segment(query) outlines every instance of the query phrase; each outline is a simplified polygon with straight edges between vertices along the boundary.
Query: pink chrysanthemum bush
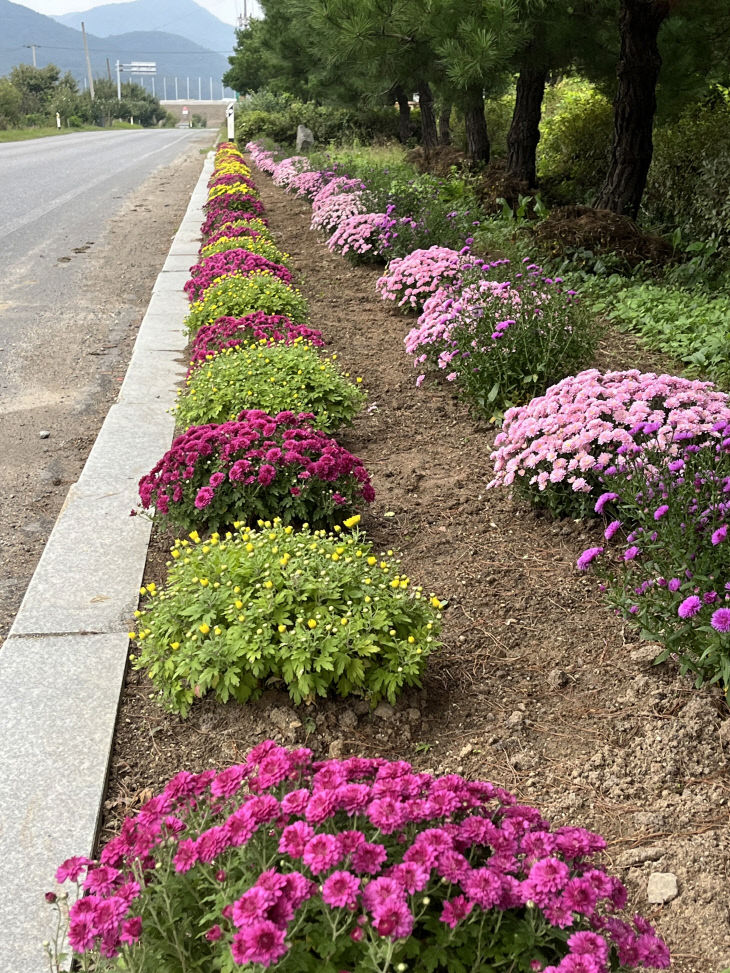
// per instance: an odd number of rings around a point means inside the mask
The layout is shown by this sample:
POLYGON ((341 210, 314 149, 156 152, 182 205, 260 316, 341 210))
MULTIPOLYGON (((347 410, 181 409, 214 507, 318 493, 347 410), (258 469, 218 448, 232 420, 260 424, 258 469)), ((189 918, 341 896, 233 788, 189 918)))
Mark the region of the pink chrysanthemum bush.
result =
POLYGON ((342 192, 328 196, 318 207, 313 209, 310 225, 311 230, 321 230, 331 235, 346 219, 366 213, 368 209, 368 201, 363 192, 342 192))
POLYGON ((524 496, 560 515, 582 516, 591 513, 597 496, 604 491, 604 478, 625 465, 627 452, 635 446, 665 448, 671 459, 678 450, 677 436, 690 436, 695 445, 712 438, 716 422, 730 420, 730 405, 727 395, 710 383, 634 370, 603 373, 592 368, 564 379, 524 406, 506 411, 501 431, 495 439, 493 487, 514 485, 524 496))
POLYGON ((191 276, 183 288, 190 302, 201 300, 208 288, 222 279, 234 277, 240 278, 262 272, 269 273, 287 284, 292 284, 292 275, 290 270, 281 264, 275 263, 262 256, 244 248, 226 250, 206 257, 190 269, 191 276))
POLYGON ((315 193, 312 198, 312 208, 314 213, 323 207, 332 196, 343 194, 345 195, 360 194, 367 188, 363 182, 359 179, 346 176, 335 176, 334 173, 326 173, 327 181, 323 184, 322 188, 315 193))
POLYGON ((286 158, 276 165, 271 174, 273 183, 277 186, 281 188, 287 189, 294 178, 303 172, 311 170, 311 165, 307 157, 303 156, 292 156, 286 158))
POLYGON ((274 171, 276 164, 274 153, 256 142, 250 141, 246 146, 246 150, 248 151, 255 166, 260 170, 270 175, 274 171))
POLYGON ((314 170, 309 170, 298 173, 290 180, 287 187, 287 191, 294 194, 296 198, 303 198, 311 202, 314 198, 333 177, 330 173, 314 170))
POLYGON ((298 339, 316 347, 324 347, 324 342, 321 331, 300 324, 296 324, 284 315, 271 314, 258 311, 239 317, 222 316, 211 324, 201 327, 195 336, 191 350, 191 369, 197 367, 224 349, 260 342, 268 345, 277 342, 292 343, 298 339))
POLYGON ((224 239, 230 240, 234 239, 245 238, 257 239, 263 237, 267 239, 271 239, 268 229, 263 224, 256 226, 254 221, 240 220, 235 220, 223 225, 221 229, 212 234, 201 246, 199 253, 204 257, 203 249, 209 247, 214 246, 219 240, 224 239))
POLYGON ((226 186, 230 187, 237 186, 245 186, 255 193, 257 191, 255 183, 251 177, 243 174, 242 172, 221 172, 215 169, 207 185, 209 190, 222 186, 226 186))
POLYGON ((238 250, 243 249, 265 258, 275 264, 289 268, 290 258, 289 254, 282 252, 270 238, 256 232, 248 235, 242 235, 228 236, 224 233, 216 234, 216 239, 212 242, 201 247, 199 253, 201 260, 211 256, 231 250, 238 250))
POLYGON ((385 274, 378 279, 375 287, 382 299, 397 302, 397 306, 421 310, 425 300, 440 288, 447 287, 457 287, 466 271, 483 264, 465 250, 460 253, 445 247, 433 246, 427 249, 416 250, 404 257, 390 261, 385 274))
POLYGON ((630 445, 623 454, 621 466, 604 475, 605 490, 596 500, 595 511, 607 520, 601 544, 583 552, 577 566, 585 571, 592 562, 608 601, 627 622, 639 627, 644 635, 664 646, 656 662, 672 658, 679 661, 681 672, 693 672, 697 687, 705 682, 721 684, 730 703, 730 517, 730 419, 724 417, 699 443, 692 430, 679 431, 660 447, 655 438, 660 431, 659 421, 647 422, 641 432, 647 445, 630 445))
POLYGON ((354 262, 364 263, 382 260, 382 256, 380 247, 382 230, 386 216, 382 213, 365 213, 345 219, 337 228, 327 242, 328 250, 348 256, 354 262))
POLYGON ((174 440, 170 449, 138 485, 142 509, 153 507, 179 530, 220 530, 235 522, 254 523, 260 519, 280 518, 285 524, 310 522, 318 527, 334 525, 376 497, 367 471, 360 460, 331 438, 311 426, 312 414, 285 412, 272 416, 258 410, 247 410, 231 422, 189 427, 174 440))
POLYGON ((593 973, 669 966, 669 951, 643 918, 624 919, 616 915, 626 902, 625 888, 594 859, 605 846, 603 838, 578 827, 552 828, 537 809, 517 804, 514 796, 487 782, 415 772, 408 762, 359 757, 315 762, 309 749, 286 750, 269 739, 257 745, 240 765, 199 774, 182 771, 122 826, 121 833, 104 847, 97 862, 77 856, 59 867, 56 880, 72 882, 86 894, 69 908, 68 940, 82 970, 158 973, 162 970, 208 973, 212 970, 271 969, 285 973, 384 973, 395 970, 461 973, 471 970, 508 970, 517 973, 593 973))

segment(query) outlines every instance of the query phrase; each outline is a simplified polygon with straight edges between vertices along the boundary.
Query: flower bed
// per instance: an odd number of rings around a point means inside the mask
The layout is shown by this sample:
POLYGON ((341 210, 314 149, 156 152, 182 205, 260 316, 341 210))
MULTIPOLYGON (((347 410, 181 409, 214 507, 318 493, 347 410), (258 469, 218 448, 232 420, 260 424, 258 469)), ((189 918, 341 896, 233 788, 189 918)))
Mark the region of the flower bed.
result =
POLYGON ((285 315, 297 324, 303 324, 307 317, 307 304, 300 292, 269 272, 261 271, 245 276, 225 278, 213 284, 206 290, 201 299, 193 303, 184 325, 192 338, 202 326, 212 323, 222 316, 242 317, 246 314, 260 312, 272 315, 285 315))

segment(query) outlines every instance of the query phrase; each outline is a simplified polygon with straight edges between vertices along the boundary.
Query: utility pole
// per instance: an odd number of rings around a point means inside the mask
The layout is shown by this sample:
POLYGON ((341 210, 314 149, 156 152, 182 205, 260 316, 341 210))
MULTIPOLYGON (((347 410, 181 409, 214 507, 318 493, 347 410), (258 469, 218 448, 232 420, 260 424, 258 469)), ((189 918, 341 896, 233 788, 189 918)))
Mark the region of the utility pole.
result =
POLYGON ((84 22, 81 22, 81 28, 87 68, 89 83, 89 88, 92 102, 95 98, 95 94, 88 44, 85 29, 84 22))
POLYGON ((202 80, 201 76, 199 76, 198 81, 198 100, 202 102, 202 80))
POLYGON ((112 80, 112 76, 111 69, 110 60, 107 56, 106 60, 107 72, 108 81, 111 82, 112 80))
POLYGON ((178 95, 178 79, 176 75, 175 80, 175 100, 177 101, 179 96, 178 95))
POLYGON ((156 96, 155 87, 155 77, 153 76, 152 75, 151 80, 152 96, 154 97, 156 96))
POLYGON ((121 64, 119 60, 116 61, 117 85, 117 89, 118 101, 122 102, 121 101, 121 64))
POLYGON ((32 50, 32 58, 33 68, 37 67, 36 48, 39 46, 35 44, 25 44, 24 47, 32 50))
POLYGON ((211 75, 210 80, 210 100, 213 101, 213 79, 211 75))
POLYGON ((186 79, 187 85, 187 92, 186 97, 189 102, 190 98, 190 80, 189 75, 186 79))
POLYGON ((167 93, 166 76, 164 76, 163 79, 163 100, 167 102, 167 93))

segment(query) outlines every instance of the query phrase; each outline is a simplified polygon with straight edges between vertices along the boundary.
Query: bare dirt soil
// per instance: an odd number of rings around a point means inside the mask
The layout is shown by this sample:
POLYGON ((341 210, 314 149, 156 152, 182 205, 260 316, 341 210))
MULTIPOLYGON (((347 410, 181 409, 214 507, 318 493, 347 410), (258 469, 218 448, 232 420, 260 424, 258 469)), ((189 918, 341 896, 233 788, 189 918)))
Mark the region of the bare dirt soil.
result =
MULTIPOLYGON (((362 523, 379 548, 400 551, 407 574, 448 600, 442 650, 431 658, 423 689, 372 712, 366 702, 328 701, 294 709, 285 693, 270 691, 254 704, 221 706, 203 699, 185 721, 162 711, 142 674, 129 673, 121 710, 106 813, 107 833, 179 769, 199 770, 234 762, 263 737, 310 746, 318 756, 359 754, 408 759, 420 769, 462 773, 496 782, 542 810, 556 824, 584 825, 607 836, 609 863, 628 885, 632 906, 652 920, 672 948, 674 973, 715 973, 730 964, 730 927, 727 896, 730 841, 728 823, 730 718, 718 692, 696 690, 670 666, 652 667, 653 650, 618 622, 601 603, 593 581, 576 573, 574 561, 595 536, 595 526, 540 517, 501 491, 487 490, 494 429, 475 419, 437 383, 414 388, 415 374, 401 344, 410 321, 378 300, 373 289, 378 271, 350 266, 309 232, 309 207, 287 197, 260 174, 256 176, 278 245, 292 255, 314 326, 321 329, 349 372, 364 376, 370 404, 341 441, 367 463, 379 496, 362 523), (673 872, 680 893, 664 906, 647 903, 647 882, 652 872, 673 872)), ((607 335, 596 362, 602 367, 663 369, 667 363, 640 350, 631 340, 607 335)), ((169 536, 158 531, 147 568, 148 579, 163 580, 169 536)))
POLYGON ((104 236, 92 247, 79 247, 72 259, 84 260, 84 292, 72 306, 57 306, 55 330, 63 340, 26 345, 22 359, 15 363, 18 393, 4 403, 0 435, 0 523, 0 641, 6 636, 71 483, 77 480, 104 418, 117 395, 156 278, 164 262, 202 168, 201 142, 196 141, 171 165, 159 168, 126 200, 108 224, 104 236), (50 434, 41 440, 42 431, 50 434))

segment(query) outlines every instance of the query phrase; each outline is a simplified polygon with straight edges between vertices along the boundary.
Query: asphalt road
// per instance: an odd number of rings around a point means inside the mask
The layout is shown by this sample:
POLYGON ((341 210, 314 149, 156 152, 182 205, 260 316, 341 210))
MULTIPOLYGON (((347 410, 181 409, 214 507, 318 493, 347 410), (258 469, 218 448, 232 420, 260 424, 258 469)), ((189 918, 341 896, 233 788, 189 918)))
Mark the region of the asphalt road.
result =
POLYGON ((201 138, 197 130, 124 130, 115 132, 81 133, 42 139, 0 144, 0 231, 3 247, 3 269, 0 279, 0 408, 11 406, 20 389, 30 392, 22 364, 30 347, 39 344, 46 348, 64 339, 52 326, 61 319, 54 310, 83 296, 84 263, 73 259, 91 248, 128 193, 141 184, 154 168, 172 161, 190 143, 201 138))
POLYGON ((0 640, 4 637, 70 485, 75 482, 124 375, 136 333, 157 276, 184 213, 207 152, 217 133, 212 130, 163 130, 81 133, 0 145, 0 235, 3 259, 0 274, 0 579, 0 640))

